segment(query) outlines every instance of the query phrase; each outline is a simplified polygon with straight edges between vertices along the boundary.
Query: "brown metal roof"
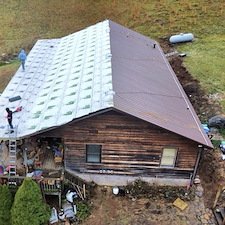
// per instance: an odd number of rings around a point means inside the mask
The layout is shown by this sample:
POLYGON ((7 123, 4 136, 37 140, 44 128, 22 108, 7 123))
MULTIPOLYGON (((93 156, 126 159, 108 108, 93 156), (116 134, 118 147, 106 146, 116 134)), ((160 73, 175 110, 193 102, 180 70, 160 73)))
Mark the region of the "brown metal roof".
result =
POLYGON ((115 91, 114 100, 114 107, 117 109, 144 120, 197 142, 206 146, 214 148, 212 144, 204 130, 199 119, 169 63, 164 54, 159 44, 155 41, 149 38, 120 25, 110 21, 110 38, 112 57, 112 68, 113 90, 115 91))

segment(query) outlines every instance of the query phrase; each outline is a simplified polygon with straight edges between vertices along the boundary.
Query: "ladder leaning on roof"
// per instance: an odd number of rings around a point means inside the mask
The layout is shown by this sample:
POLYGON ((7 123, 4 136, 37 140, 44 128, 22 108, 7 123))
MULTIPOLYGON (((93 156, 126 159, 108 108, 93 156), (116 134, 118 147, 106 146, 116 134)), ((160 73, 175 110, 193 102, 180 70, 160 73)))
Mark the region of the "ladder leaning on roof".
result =
POLYGON ((9 168, 8 166, 9 170, 8 169, 9 176, 15 176, 16 174, 16 165, 17 161, 16 157, 17 149, 17 128, 9 128, 9 168))

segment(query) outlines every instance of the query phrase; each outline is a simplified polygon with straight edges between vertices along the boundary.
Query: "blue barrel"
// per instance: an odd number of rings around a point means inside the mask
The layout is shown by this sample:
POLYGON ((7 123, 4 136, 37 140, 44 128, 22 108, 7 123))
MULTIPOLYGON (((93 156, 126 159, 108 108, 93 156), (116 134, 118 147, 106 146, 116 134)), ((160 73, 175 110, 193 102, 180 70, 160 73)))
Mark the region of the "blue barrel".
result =
POLYGON ((172 43, 187 42, 192 41, 194 37, 195 36, 191 33, 183 34, 185 33, 180 33, 179 35, 175 35, 171 36, 169 40, 171 44, 172 43))

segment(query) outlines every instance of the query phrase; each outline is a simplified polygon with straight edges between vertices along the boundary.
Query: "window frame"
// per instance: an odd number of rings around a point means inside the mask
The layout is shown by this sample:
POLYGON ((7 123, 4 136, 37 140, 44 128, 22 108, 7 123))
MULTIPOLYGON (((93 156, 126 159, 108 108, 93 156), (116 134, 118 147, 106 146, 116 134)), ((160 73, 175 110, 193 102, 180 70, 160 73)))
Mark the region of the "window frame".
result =
POLYGON ((176 165, 176 163, 178 155, 178 148, 174 147, 167 146, 169 147, 164 147, 161 152, 161 154, 160 167, 165 168, 174 168, 176 165), (164 150, 165 150, 167 149, 171 149, 175 150, 175 152, 174 156, 168 156, 163 156, 164 150), (166 159, 173 159, 173 164, 171 165, 162 165, 163 158, 164 160, 165 158, 166 157, 168 158, 166 159))
POLYGON ((102 145, 98 144, 86 144, 86 163, 101 163, 102 149, 102 145), (99 147, 98 152, 94 153, 87 152, 91 150, 89 148, 94 146, 95 147, 99 147), (98 161, 88 161, 89 156, 96 156, 98 157, 98 161))

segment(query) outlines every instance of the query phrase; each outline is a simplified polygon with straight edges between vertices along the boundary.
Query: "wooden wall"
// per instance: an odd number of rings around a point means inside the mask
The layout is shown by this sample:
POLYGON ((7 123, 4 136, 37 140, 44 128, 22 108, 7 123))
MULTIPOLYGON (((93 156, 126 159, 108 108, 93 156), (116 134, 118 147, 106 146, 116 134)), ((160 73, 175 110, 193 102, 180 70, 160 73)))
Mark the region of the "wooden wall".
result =
POLYGON ((68 124, 43 134, 46 136, 63 137, 65 146, 66 148, 64 158, 65 167, 82 172, 116 174, 130 174, 162 176, 188 176, 193 172, 198 152, 197 143, 183 137, 131 116, 112 111, 111 111, 68 124), (175 168, 160 168, 160 162, 162 150, 165 147, 173 147, 178 148, 178 155, 175 168), (102 159, 101 163, 86 163, 86 144, 97 144, 102 145, 102 159))

